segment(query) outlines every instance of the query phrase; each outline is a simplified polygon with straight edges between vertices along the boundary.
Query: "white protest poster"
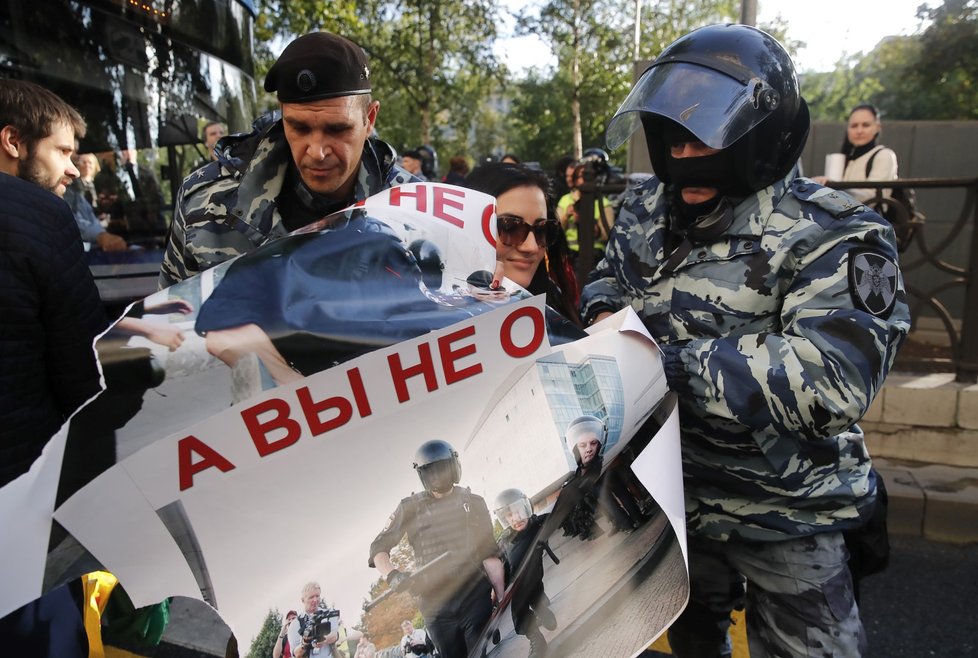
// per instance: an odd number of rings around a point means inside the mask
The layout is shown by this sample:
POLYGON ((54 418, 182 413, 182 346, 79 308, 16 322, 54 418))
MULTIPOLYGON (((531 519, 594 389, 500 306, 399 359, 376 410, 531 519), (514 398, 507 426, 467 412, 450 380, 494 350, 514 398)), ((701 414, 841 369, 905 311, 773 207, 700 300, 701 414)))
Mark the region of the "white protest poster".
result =
MULTIPOLYGON (((360 631, 381 649, 398 643, 401 615, 432 609, 419 574, 438 571, 418 554, 410 532, 389 554, 411 578, 394 594, 371 562, 377 541, 404 500, 428 501, 415 454, 430 439, 451 443, 460 469, 457 487, 476 510, 503 560, 518 538, 496 500, 507 490, 519 490, 535 522, 533 558, 507 564, 505 592, 482 628, 475 651, 502 657, 529 655, 528 623, 546 639, 554 655, 634 655, 679 614, 687 597, 677 433, 669 429, 675 402, 668 396, 657 348, 629 309, 584 333, 511 284, 503 292, 486 289, 495 259, 493 198, 475 192, 438 184, 416 184, 394 189, 148 298, 99 343, 108 389, 70 425, 54 518, 61 532, 44 568, 44 589, 100 565, 113 572, 136 605, 151 604, 171 595, 209 602, 233 629, 243 656, 272 610, 300 609, 299 591, 309 580, 321 583, 324 603, 354 639, 360 631), (577 447, 571 428, 594 425, 593 451, 577 447), (88 460, 70 459, 84 444, 88 460)), ((4 592, 3 606, 12 609, 37 593, 4 592)))

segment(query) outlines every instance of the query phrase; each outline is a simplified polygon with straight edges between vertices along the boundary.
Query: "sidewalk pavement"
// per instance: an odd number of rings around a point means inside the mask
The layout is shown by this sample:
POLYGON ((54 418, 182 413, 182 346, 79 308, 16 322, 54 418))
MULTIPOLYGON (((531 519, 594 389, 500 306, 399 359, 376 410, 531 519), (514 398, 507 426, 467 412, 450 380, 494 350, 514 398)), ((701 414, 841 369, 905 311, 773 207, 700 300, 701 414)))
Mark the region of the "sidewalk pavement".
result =
POLYGON ((978 543, 978 468, 930 464, 883 458, 873 458, 874 465, 883 477, 889 496, 888 527, 890 535, 904 535, 919 536, 931 541, 958 544, 978 543))

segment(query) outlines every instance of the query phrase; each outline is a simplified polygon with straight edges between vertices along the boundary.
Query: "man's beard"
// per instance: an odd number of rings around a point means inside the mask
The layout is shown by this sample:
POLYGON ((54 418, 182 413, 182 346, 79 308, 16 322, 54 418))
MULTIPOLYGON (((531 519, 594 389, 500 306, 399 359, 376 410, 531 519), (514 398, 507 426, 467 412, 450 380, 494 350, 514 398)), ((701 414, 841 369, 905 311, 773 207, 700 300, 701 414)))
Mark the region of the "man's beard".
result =
POLYGON ((45 190, 58 195, 58 188, 63 177, 58 176, 52 181, 48 174, 43 168, 34 154, 29 153, 26 159, 21 161, 18 168, 18 177, 24 180, 39 186, 45 190))

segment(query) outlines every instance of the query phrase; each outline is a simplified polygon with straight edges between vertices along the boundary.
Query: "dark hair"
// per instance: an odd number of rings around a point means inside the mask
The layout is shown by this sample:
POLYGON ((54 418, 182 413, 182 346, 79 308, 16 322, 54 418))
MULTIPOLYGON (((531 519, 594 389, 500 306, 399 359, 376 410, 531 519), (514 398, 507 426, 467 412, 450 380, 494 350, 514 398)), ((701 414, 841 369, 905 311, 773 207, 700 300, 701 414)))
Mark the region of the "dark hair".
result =
POLYGON ((556 161, 554 170, 555 174, 553 179, 555 192, 554 195, 558 200, 570 191, 570 187, 566 184, 566 169, 571 166, 576 164, 577 160, 573 156, 567 155, 556 161))
MULTIPOLYGON (((860 110, 866 110, 870 112, 879 123, 880 110, 871 103, 861 103, 852 108, 846 118, 850 118, 856 112, 860 110)), ((840 148, 840 152, 846 155, 846 163, 858 156, 853 145, 848 138, 848 131, 847 131, 840 148)), ((871 142, 862 148, 871 148, 876 145, 876 141, 880 133, 878 131, 877 134, 871 142)))
POLYGON ((523 161, 515 154, 511 153, 506 153, 500 157, 500 161, 506 160, 508 158, 513 161, 513 163, 519 164, 523 161))
MULTIPOLYGON (((492 162, 482 164, 474 168, 463 183, 466 187, 497 197, 515 188, 530 186, 538 188, 545 194, 547 217, 553 219, 556 215, 550 179, 544 172, 519 164, 492 162)), ((580 323, 577 308, 578 285, 570 261, 570 256, 563 230, 559 229, 557 241, 547 247, 546 254, 548 263, 546 268, 538 268, 531 286, 536 288, 535 282, 539 281, 546 282, 547 277, 557 289, 555 295, 560 304, 548 298, 548 303, 557 307, 576 323, 580 323)), ((536 289, 530 292, 538 293, 543 291, 536 289)))
POLYGON ((850 117, 857 111, 862 110, 867 110, 871 112, 875 118, 879 119, 880 113, 879 109, 871 103, 862 103, 852 108, 852 109, 847 116, 850 117))
POLYGON ((465 176, 470 171, 467 159, 463 156, 455 156, 450 158, 449 163, 450 167, 450 171, 459 173, 465 176))
POLYGON ((12 125, 28 151, 32 150, 37 142, 51 135, 55 124, 62 123, 72 128, 76 138, 84 137, 86 128, 85 121, 78 112, 54 93, 36 84, 22 80, 0 79, 0 129, 12 125))
POLYGON ((541 171, 528 168, 526 165, 497 162, 479 164, 465 179, 465 186, 497 197, 506 192, 517 187, 534 186, 541 189, 547 199, 547 210, 548 216, 554 217, 552 193, 550 181, 541 171))

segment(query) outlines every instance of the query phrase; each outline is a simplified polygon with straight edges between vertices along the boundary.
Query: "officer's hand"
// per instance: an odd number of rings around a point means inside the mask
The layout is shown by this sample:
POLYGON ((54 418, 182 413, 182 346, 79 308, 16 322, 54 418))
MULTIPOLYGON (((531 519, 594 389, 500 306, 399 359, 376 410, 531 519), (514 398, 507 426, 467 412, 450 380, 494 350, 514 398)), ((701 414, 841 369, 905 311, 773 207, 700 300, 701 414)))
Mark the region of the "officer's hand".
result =
POLYGON ((397 569, 395 569, 386 575, 386 581, 392 589, 398 589, 401 584, 408 579, 409 575, 397 569))

